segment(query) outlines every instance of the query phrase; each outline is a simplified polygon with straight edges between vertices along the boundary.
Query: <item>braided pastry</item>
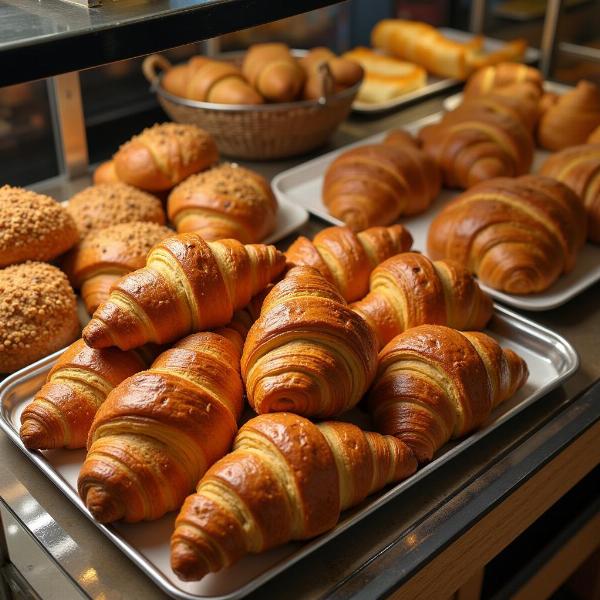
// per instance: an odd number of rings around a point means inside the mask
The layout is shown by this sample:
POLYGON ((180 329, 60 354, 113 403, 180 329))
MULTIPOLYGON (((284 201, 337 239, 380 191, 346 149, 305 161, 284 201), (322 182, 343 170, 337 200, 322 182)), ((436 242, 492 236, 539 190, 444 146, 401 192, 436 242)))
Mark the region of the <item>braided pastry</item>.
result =
POLYGON ((368 292, 369 276, 372 270, 380 263, 391 256, 409 250, 412 244, 412 235, 401 225, 394 225, 390 227, 373 227, 356 234, 346 227, 331 227, 321 230, 311 241, 301 235, 288 249, 286 255, 288 262, 297 265, 305 265, 314 267, 331 283, 335 285, 347 302, 351 302, 363 297, 368 292))
POLYGON ((479 184, 448 203, 431 223, 428 235, 428 254, 435 259, 446 258, 454 260, 477 275, 482 282, 494 288, 508 293, 525 294, 540 292, 546 289, 562 274, 572 270, 578 253, 585 241, 587 227, 585 210, 582 202, 567 186, 546 177, 526 176, 515 179, 500 178, 479 184))
POLYGON ((278 413, 254 418, 241 427, 234 444, 234 451, 217 462, 199 482, 196 492, 187 498, 177 518, 171 541, 171 566, 178 576, 185 580, 198 580, 208 573, 217 571, 234 563, 248 553, 258 553, 291 540, 308 539, 331 529, 338 521, 341 511, 359 503, 368 495, 391 483, 407 478, 416 471, 416 460, 405 444, 392 437, 363 431, 349 423, 327 422, 316 425, 304 418, 289 413, 278 413))
POLYGON ((430 461, 434 455, 449 439, 463 436, 484 424, 493 409, 523 386, 528 376, 527 364, 510 349, 502 349, 495 340, 485 334, 476 332, 461 332, 439 325, 423 325, 411 329, 396 337, 380 352, 378 373, 368 398, 367 407, 372 414, 378 431, 395 436, 407 444, 421 463, 430 461))

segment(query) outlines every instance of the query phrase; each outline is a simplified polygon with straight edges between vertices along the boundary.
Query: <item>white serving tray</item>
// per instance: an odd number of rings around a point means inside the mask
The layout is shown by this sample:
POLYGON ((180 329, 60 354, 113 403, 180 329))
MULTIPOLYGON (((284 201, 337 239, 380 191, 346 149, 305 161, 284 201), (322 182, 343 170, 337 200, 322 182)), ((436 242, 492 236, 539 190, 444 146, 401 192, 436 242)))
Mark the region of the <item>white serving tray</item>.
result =
POLYGON ((290 201, 284 198, 278 198, 278 202, 279 206, 276 218, 276 225, 273 233, 263 240, 261 243, 268 244, 272 244, 283 239, 304 225, 309 220, 309 214, 305 208, 298 204, 290 201))
MULTIPOLYGON (((324 174, 329 164, 340 154, 349 148, 382 141, 388 133, 383 132, 323 155, 277 175, 272 182, 273 188, 278 198, 287 200, 302 206, 315 215, 328 222, 337 225, 344 225, 341 221, 330 215, 320 199, 324 174)), ((480 286, 493 297, 506 304, 525 310, 540 311, 553 309, 565 303, 596 282, 600 280, 600 245, 586 243, 578 256, 574 270, 568 274, 559 278, 548 290, 540 293, 523 296, 507 294, 484 285, 480 286)), ((459 194, 461 190, 444 190, 427 211, 414 217, 402 218, 398 221, 407 226, 414 239, 413 249, 425 252, 428 229, 431 222, 449 200, 459 194)), ((424 126, 440 120, 444 112, 438 112, 403 127, 414 135, 424 126)), ((536 150, 532 172, 536 172, 549 155, 547 151, 536 150)))

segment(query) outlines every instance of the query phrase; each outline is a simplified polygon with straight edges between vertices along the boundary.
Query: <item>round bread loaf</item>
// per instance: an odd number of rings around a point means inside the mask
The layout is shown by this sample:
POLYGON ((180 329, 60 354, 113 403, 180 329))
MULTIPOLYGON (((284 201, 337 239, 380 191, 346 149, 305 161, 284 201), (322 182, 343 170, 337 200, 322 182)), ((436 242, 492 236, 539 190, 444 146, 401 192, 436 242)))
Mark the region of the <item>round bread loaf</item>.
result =
POLYGON ((65 274, 57 268, 49 264, 37 262, 29 262, 0 270, 0 373, 11 373, 73 342, 80 334, 80 326, 77 314, 76 298, 65 274))
POLYGON ((0 267, 31 260, 49 261, 68 250, 77 243, 79 236, 75 222, 68 212, 52 198, 21 188, 5 185, 0 188, 0 267))
POLYGON ((69 200, 68 209, 83 236, 94 230, 102 229, 118 224, 138 221, 147 222, 153 222, 161 225, 165 224, 165 215, 160 201, 154 196, 123 183, 114 182, 95 185, 87 188, 76 194, 69 200))

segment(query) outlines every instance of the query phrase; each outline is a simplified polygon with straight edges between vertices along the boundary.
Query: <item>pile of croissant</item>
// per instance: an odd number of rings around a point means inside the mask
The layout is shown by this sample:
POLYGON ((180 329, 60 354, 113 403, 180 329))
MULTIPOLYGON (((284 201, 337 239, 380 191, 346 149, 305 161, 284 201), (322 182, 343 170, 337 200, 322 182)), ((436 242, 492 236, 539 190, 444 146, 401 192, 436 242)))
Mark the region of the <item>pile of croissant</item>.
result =
POLYGON ((232 564, 248 553, 256 553, 286 542, 314 537, 334 527, 342 512, 387 485, 409 477, 450 439, 463 436, 486 423, 493 409, 523 385, 529 375, 524 360, 480 331, 492 316, 492 303, 466 269, 451 261, 434 261, 410 250, 413 238, 401 224, 355 232, 343 226, 323 230, 312 240, 300 236, 285 254, 269 245, 245 245, 233 239, 206 241, 197 233, 174 234, 152 247, 144 267, 120 277, 83 332, 83 337, 61 354, 44 384, 22 414, 20 436, 28 449, 88 448, 78 481, 78 492, 94 518, 101 522, 155 520, 170 511, 179 510, 171 540, 171 567, 183 580, 195 580, 232 564), (345 413, 359 405, 371 415, 376 432, 367 432, 348 422, 345 413), (246 398, 255 415, 240 426, 246 398))

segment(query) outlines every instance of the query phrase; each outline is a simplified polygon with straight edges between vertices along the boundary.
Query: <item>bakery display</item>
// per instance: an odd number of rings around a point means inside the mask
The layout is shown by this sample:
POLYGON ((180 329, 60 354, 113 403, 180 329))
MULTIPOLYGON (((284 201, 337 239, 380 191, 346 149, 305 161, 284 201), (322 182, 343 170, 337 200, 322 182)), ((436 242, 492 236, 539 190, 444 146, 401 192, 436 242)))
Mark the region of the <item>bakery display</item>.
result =
POLYGON ((86 188, 70 198, 67 209, 74 220, 82 236, 94 231, 119 224, 139 221, 156 223, 161 225, 165 224, 165 214, 160 201, 156 197, 121 182, 97 184, 86 188))
POLYGON ((581 79, 574 89, 560 96, 552 95, 546 97, 544 111, 541 117, 537 132, 537 141, 541 147, 548 150, 557 151, 568 147, 585 143, 594 130, 600 126, 600 87, 590 82, 581 79))
POLYGON ((370 278, 370 292, 362 299, 350 307, 363 317, 376 334, 380 349, 397 335, 410 328, 425 324, 445 325, 462 330, 483 329, 492 316, 493 308, 491 298, 481 290, 469 271, 455 262, 444 260, 432 261, 423 255, 411 251, 393 256, 376 267, 370 278))
POLYGON ((68 345, 79 336, 80 328, 76 305, 76 298, 65 274, 57 268, 47 263, 35 262, 27 262, 0 269, 0 373, 11 373, 52 353, 68 345))
POLYGON ((96 412, 111 391, 124 380, 145 368, 147 355, 133 351, 124 352, 115 348, 99 350, 91 349, 80 339, 75 342, 61 355, 48 374, 45 383, 25 409, 21 416, 20 438, 28 449, 43 449, 66 448, 70 449, 85 448, 89 431, 96 412))
POLYGON ((539 170, 539 174, 554 178, 570 187, 582 200, 586 209, 588 226, 587 231, 588 239, 593 242, 600 243, 600 140, 598 143, 569 147, 549 157, 539 170))
POLYGON ((510 349, 501 348, 494 339, 483 333, 458 331, 439 325, 423 325, 408 330, 394 338, 380 353, 377 377, 370 392, 367 404, 379 432, 399 438, 410 448, 420 463, 430 462, 435 454, 448 440, 466 435, 484 424, 495 407, 513 395, 527 381, 528 371, 525 361, 510 349))
POLYGON ((356 301, 365 296, 369 288, 369 277, 372 271, 377 265, 393 255, 409 250, 413 241, 409 231, 400 224, 387 227, 373 227, 357 233, 346 227, 329 227, 318 232, 312 241, 301 235, 291 245, 285 253, 288 263, 298 266, 304 265, 316 268, 326 280, 336 286, 346 302, 356 301))
POLYGON ((243 243, 256 243, 261 241, 271 233, 275 228, 278 205, 270 186, 266 179, 254 171, 229 163, 224 163, 204 172, 189 177, 175 188, 169 195, 167 207, 169 218, 174 224, 178 232, 196 232, 208 241, 229 238, 237 239, 243 243))
POLYGON ((373 332, 362 318, 351 310, 337 290, 316 269, 306 266, 291 268, 283 280, 277 283, 264 300, 259 318, 250 329, 244 346, 241 367, 249 404, 259 414, 281 411, 322 418, 338 415, 356 405, 371 383, 376 367, 376 340, 373 332))
POLYGON ((209 466, 229 450, 237 429, 237 422, 242 410, 242 386, 239 374, 239 361, 242 339, 233 329, 189 335, 158 356, 150 368, 128 378, 113 390, 98 410, 89 433, 88 452, 78 479, 78 492, 95 519, 104 523, 120 520, 131 522, 156 519, 169 511, 178 509, 209 466))
POLYGON ((63 206, 50 197, 21 188, 5 185, 0 188, 0 268, 29 260, 40 261, 50 261, 70 249, 79 239, 79 234, 75 223, 63 206))
POLYGON ((294 414, 281 413, 257 417, 247 422, 240 430, 235 440, 233 451, 215 464, 200 481, 195 493, 187 498, 177 518, 171 542, 171 566, 181 579, 198 580, 208 573, 217 571, 234 563, 248 553, 258 553, 291 540, 311 538, 334 527, 342 511, 361 502, 365 497, 389 484, 409 477, 416 469, 415 458, 404 443, 395 438, 363 431, 353 424, 326 422, 316 425, 294 414))
POLYGON ((504 62, 495 65, 491 65, 478 70, 469 77, 464 89, 464 95, 469 97, 488 94, 500 91, 503 89, 509 88, 513 90, 518 89, 516 86, 523 86, 523 89, 527 89, 539 98, 543 92, 543 76, 540 70, 533 67, 514 62, 504 62))
POLYGON ((425 210, 439 193, 441 184, 439 170, 436 164, 427 154, 411 143, 399 143, 393 138, 389 143, 371 144, 352 148, 339 155, 329 166, 325 174, 322 193, 323 203, 331 214, 356 231, 377 225, 388 225, 401 216, 416 214, 425 210))
POLYGON ((107 301, 100 305, 82 333, 87 344, 98 349, 115 345, 124 350, 138 347, 148 342, 167 343, 190 333, 224 325, 230 321, 235 310, 242 308, 283 270, 285 265, 285 256, 271 245, 244 245, 234 239, 207 243, 196 233, 187 233, 168 237, 154 247, 147 257, 146 266, 124 276, 115 284, 107 301))
POLYGON ((147 254, 155 244, 174 233, 171 229, 153 222, 138 222, 123 223, 102 229, 93 230, 73 249, 64 258, 63 267, 75 289, 79 289, 87 310, 91 314, 104 302, 108 299, 112 285, 123 275, 145 266, 147 254))
POLYGON ((572 270, 578 253, 585 241, 587 230, 587 221, 583 202, 566 185, 546 177, 531 175, 513 179, 499 178, 481 183, 450 201, 433 220, 429 230, 427 243, 428 253, 433 259, 453 259, 471 271, 487 286, 512 294, 531 294, 545 290, 562 274, 572 270))

